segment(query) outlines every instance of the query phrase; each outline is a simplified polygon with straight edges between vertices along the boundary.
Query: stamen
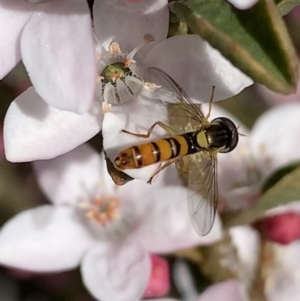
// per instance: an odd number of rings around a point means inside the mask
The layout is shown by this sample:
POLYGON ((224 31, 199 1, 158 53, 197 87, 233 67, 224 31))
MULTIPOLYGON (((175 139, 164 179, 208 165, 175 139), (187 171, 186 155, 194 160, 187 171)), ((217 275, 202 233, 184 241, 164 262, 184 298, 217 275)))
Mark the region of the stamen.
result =
POLYGON ((137 52, 147 44, 155 40, 153 36, 154 35, 148 34, 147 33, 144 37, 144 39, 143 43, 142 43, 131 51, 125 58, 125 60, 124 62, 126 67, 129 67, 132 63, 136 63, 135 62, 133 59, 133 58, 137 52))
POLYGON ((111 42, 109 46, 109 53, 112 54, 121 54, 121 51, 119 43, 115 42, 111 42))
POLYGON ((154 83, 149 82, 145 82, 143 88, 145 90, 151 92, 153 92, 162 87, 158 85, 157 85, 154 83))
POLYGON ((99 75, 97 75, 96 78, 96 82, 100 82, 105 78, 103 76, 99 75))
POLYGON ((120 205, 120 201, 117 198, 113 197, 108 197, 104 198, 100 197, 96 197, 92 202, 85 201, 80 204, 80 208, 84 209, 86 211, 85 214, 86 218, 93 222, 97 222, 95 223, 102 225, 100 226, 105 226, 109 223, 118 218, 120 218, 119 209, 120 205))
POLYGON ((105 101, 103 101, 102 104, 102 110, 103 114, 104 114, 108 113, 111 109, 112 105, 108 103, 105 101))

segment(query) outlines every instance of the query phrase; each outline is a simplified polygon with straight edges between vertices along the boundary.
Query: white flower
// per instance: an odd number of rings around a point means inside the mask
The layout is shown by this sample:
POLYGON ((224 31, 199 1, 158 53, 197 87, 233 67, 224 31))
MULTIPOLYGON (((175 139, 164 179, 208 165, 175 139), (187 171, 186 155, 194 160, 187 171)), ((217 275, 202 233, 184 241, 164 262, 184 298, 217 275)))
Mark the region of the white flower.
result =
POLYGON ((251 8, 252 6, 256 4, 259 0, 226 0, 229 2, 237 8, 242 10, 251 8))
MULTIPOLYGON (((97 65, 98 79, 102 79, 100 74, 104 69, 103 62, 112 63, 114 59, 110 62, 105 54, 112 42, 118 42, 123 53, 130 53, 143 42, 145 35, 153 36, 157 44, 148 45, 137 57, 130 56, 136 65, 136 70, 141 74, 142 80, 151 80, 150 75, 147 71, 149 67, 159 67, 167 72, 186 89, 189 94, 199 101, 208 101, 212 85, 216 85, 216 100, 227 98, 238 93, 244 88, 252 83, 251 79, 244 75, 199 37, 194 35, 175 37, 166 40, 168 28, 168 6, 166 0, 138 1, 114 1, 108 0, 102 1, 96 0, 93 8, 94 24, 98 45, 94 45, 100 58, 97 65)), ((80 118, 70 124, 68 116, 63 117, 61 112, 60 125, 65 131, 58 131, 54 133, 48 130, 48 127, 55 127, 56 114, 46 115, 37 114, 31 118, 27 118, 33 106, 27 101, 28 95, 23 94, 17 99, 21 102, 27 102, 30 106, 20 110, 18 105, 12 104, 8 111, 4 127, 6 155, 9 161, 27 161, 52 158, 71 150, 95 135, 96 127, 81 127, 80 118), (43 121, 39 128, 31 133, 25 129, 35 127, 37 118, 43 121), (43 134, 48 143, 42 145, 38 140, 43 134), (57 143, 50 153, 48 147, 52 142, 57 143), (16 134, 20 128, 24 129, 22 136, 16 134), (81 135, 77 135, 77 126, 82 130, 81 135), (33 147, 33 143, 40 143, 38 148, 33 147), (64 134, 69 129, 68 137, 64 134), (51 132, 51 136, 46 134, 51 132)), ((121 96, 128 100, 130 95, 124 96, 123 93, 128 93, 124 87, 123 82, 119 81, 121 86, 118 91, 123 91, 121 96)), ((95 114, 93 106, 87 112, 94 119, 90 122, 94 124, 95 114)), ((127 108, 123 107, 122 120, 128 119, 127 108)), ((98 84, 95 97, 99 98, 102 85, 98 84)), ((98 132, 101 128, 101 113, 98 112, 98 132)), ((108 96, 114 91, 111 86, 105 91, 108 96)), ((73 88, 76 93, 78 88, 75 82, 73 88)), ((140 100, 142 96, 136 98, 136 103, 140 100)), ((135 123, 135 119, 131 119, 131 123, 135 123)), ((45 5, 40 3, 38 7, 45 5)), ((111 124, 109 120, 104 122, 111 124)), ((118 122, 115 127, 119 128, 118 122)), ((137 114, 141 113, 136 109, 137 114)), ((72 47, 70 51, 75 51, 72 47)), ((160 118, 159 114, 155 115, 160 118)))
MULTIPOLYGON (((249 289, 253 283, 255 279, 260 258, 260 240, 259 233, 255 230, 249 226, 238 226, 230 228, 229 233, 232 243, 236 249, 239 262, 238 268, 236 271, 239 276, 239 280, 249 289)), ((234 263, 230 268, 234 269, 234 263)))
POLYGON ((300 111, 300 103, 289 103, 285 104, 279 105, 269 110, 260 117, 256 122, 253 128, 250 139, 251 145, 251 151, 257 166, 259 172, 262 178, 264 179, 277 169, 289 163, 300 159, 300 155, 299 151, 300 143, 298 138, 300 131, 300 121, 299 117, 300 111))
POLYGON ((1 42, 0 51, 1 56, 0 60, 1 64, 0 79, 12 70, 22 58, 31 80, 37 92, 46 103, 57 108, 83 113, 87 111, 93 100, 95 85, 95 54, 92 25, 89 9, 86 1, 74 0, 50 1, 49 3, 37 4, 28 3, 18 0, 0 0, 0 22, 6 26, 1 26, 0 33, 1 42))
POLYGON ((198 236, 191 225, 186 204, 186 188, 179 186, 180 181, 174 169, 170 168, 164 172, 160 176, 151 186, 137 180, 120 187, 116 187, 107 173, 104 161, 88 145, 83 145, 71 152, 52 160, 35 162, 34 165, 39 183, 43 191, 54 205, 45 205, 20 213, 4 225, 0 233, 0 262, 5 265, 33 271, 59 271, 72 269, 80 265, 84 284, 95 298, 103 300, 136 300, 142 296, 150 276, 150 253, 164 253, 200 244, 209 244, 221 238, 220 219, 216 218, 212 231, 205 237, 198 236))
MULTIPOLYGON (((156 0, 134 3, 119 1, 104 1, 96 0, 93 8, 94 28, 96 32, 98 45, 94 41, 90 14, 85 0, 63 0, 58 6, 57 1, 36 5, 25 3, 20 3, 20 24, 15 39, 9 44, 12 48, 2 50, 10 56, 13 48, 18 53, 18 41, 21 30, 24 26, 21 38, 29 49, 22 57, 35 89, 31 88, 19 96, 10 106, 5 120, 4 131, 5 149, 7 160, 15 162, 52 158, 69 151, 91 138, 101 130, 102 117, 100 105, 95 110, 95 97, 101 95, 95 95, 96 79, 96 49, 107 47, 112 40, 119 41, 125 49, 132 49, 142 42, 145 33, 151 32, 157 42, 166 38, 168 27, 168 9, 166 0, 156 0), (58 108, 84 113, 84 116, 77 116, 51 108, 44 104, 43 100, 49 104, 58 108), (36 105, 44 108, 40 110, 34 110, 36 105), (65 106, 68 101, 75 104, 65 106), (25 14, 30 7, 30 15, 25 14), (48 102, 49 97, 54 100, 48 102), (37 96, 36 92, 43 97, 37 96), (51 114, 46 113, 51 110, 51 114)), ((15 0, 16 8, 11 4, 3 4, 3 16, 11 21, 18 19, 9 15, 11 7, 17 9, 20 2, 15 0)), ((6 73, 14 66, 15 62, 8 66, 6 73)), ((4 31, 3 35, 8 36, 4 31)))

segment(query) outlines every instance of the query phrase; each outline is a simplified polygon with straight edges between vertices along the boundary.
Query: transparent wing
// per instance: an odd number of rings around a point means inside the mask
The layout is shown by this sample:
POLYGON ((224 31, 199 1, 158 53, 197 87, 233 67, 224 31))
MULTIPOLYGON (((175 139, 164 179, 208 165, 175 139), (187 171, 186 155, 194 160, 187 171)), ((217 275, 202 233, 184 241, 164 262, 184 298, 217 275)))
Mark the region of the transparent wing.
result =
POLYGON ((188 186, 189 190, 188 195, 188 207, 192 223, 197 233, 201 235, 205 235, 209 233, 213 225, 217 207, 218 196, 217 183, 217 158, 215 153, 205 153, 205 155, 201 162, 195 158, 195 155, 191 155, 186 157, 189 161, 189 165, 188 186))
POLYGON ((190 123, 193 128, 198 129, 200 128, 202 124, 207 124, 208 122, 201 110, 199 105, 194 104, 182 87, 175 82, 168 74, 159 68, 152 67, 148 69, 156 84, 160 85, 163 87, 157 91, 162 95, 162 99, 164 103, 168 104, 169 118, 170 124, 174 130, 178 133, 182 133, 187 132, 186 127, 187 123, 190 123))

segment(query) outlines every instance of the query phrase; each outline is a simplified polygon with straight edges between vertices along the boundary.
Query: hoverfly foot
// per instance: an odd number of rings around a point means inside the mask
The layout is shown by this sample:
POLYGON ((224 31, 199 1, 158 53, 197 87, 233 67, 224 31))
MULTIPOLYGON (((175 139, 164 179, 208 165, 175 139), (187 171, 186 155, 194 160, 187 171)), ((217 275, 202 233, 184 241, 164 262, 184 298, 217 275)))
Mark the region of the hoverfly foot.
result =
POLYGON ((147 182, 147 184, 150 184, 151 186, 153 178, 152 176, 147 182))

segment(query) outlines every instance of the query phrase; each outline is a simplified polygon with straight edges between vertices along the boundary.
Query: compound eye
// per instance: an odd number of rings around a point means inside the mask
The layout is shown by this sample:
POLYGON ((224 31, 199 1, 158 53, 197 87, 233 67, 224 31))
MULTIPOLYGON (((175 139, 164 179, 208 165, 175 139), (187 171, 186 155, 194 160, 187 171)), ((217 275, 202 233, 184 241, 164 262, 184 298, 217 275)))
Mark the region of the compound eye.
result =
POLYGON ((239 135, 236 127, 234 123, 229 119, 225 117, 220 117, 213 120, 212 123, 217 123, 223 127, 227 133, 227 139, 225 147, 221 150, 220 149, 220 153, 226 153, 230 152, 234 149, 235 149, 238 143, 239 137, 239 135))

